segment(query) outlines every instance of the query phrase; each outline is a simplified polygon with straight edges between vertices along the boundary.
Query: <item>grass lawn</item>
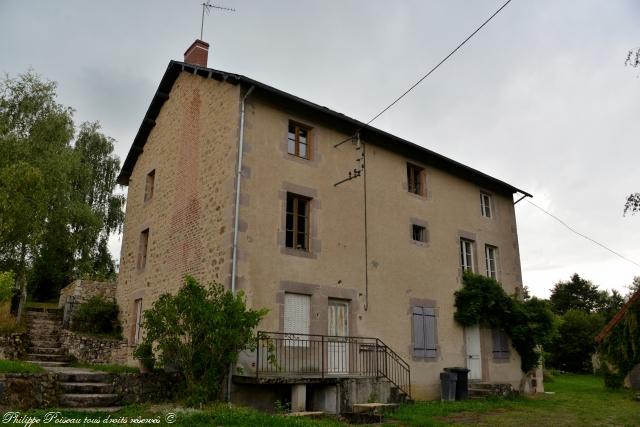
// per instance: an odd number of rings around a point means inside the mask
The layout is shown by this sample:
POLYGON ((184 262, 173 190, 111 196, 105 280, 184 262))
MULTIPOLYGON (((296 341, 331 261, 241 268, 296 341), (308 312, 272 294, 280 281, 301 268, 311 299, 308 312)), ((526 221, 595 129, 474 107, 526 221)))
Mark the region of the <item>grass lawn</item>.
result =
POLYGON ((640 426, 640 403, 632 399, 632 393, 627 390, 610 391, 605 389, 602 378, 589 375, 579 375, 565 374, 556 376, 553 382, 544 383, 546 391, 555 393, 510 400, 501 399, 444 403, 438 402, 427 402, 403 407, 388 417, 397 421, 399 425, 412 426, 475 425, 484 426, 604 426, 640 426))
POLYGON ((19 360, 0 360, 0 373, 35 373, 46 372, 43 368, 36 364, 31 363, 19 360))

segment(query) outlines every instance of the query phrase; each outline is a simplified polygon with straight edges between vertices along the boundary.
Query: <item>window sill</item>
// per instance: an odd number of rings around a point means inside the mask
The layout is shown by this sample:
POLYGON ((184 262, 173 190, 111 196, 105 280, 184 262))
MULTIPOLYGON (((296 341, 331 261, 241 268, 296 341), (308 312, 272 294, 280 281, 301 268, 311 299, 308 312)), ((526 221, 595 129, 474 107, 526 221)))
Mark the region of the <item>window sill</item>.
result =
POLYGON ((299 249, 290 248, 286 247, 282 247, 280 252, 285 255, 289 255, 303 258, 312 259, 316 259, 316 254, 310 251, 299 249))
POLYGON ((409 196, 417 199, 426 201, 428 197, 426 195, 414 193, 407 190, 406 192, 409 196))
POLYGON ((410 243, 414 245, 419 247, 423 247, 427 248, 430 246, 429 243, 430 242, 422 241, 410 240, 410 243))

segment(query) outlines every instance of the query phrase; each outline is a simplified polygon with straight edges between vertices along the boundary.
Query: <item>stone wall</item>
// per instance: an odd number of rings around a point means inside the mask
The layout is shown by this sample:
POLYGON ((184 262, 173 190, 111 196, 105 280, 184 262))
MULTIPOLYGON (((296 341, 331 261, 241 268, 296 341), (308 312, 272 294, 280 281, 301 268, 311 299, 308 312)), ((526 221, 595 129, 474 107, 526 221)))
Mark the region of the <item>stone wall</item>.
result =
POLYGON ((60 291, 59 307, 64 307, 69 297, 73 296, 76 303, 82 303, 87 301, 94 296, 99 295, 104 297, 109 300, 115 300, 116 284, 113 282, 107 282, 84 280, 75 280, 60 291))
POLYGON ((179 388, 182 383, 182 378, 179 374, 159 372, 141 374, 133 373, 113 374, 112 381, 114 387, 113 392, 119 395, 118 405, 122 405, 147 402, 153 402, 164 401, 172 399, 176 396, 179 388))
POLYGON ((32 373, 28 374, 24 373, 6 373, 0 375, 0 409, 4 408, 13 410, 20 409, 28 409, 54 407, 58 405, 58 398, 60 394, 60 388, 55 374, 51 373, 32 373))
POLYGON ((60 332, 60 340, 62 347, 66 349, 69 355, 84 363, 111 363, 122 364, 126 363, 129 348, 126 340, 118 339, 104 338, 72 332, 63 328, 60 332))
POLYGON ((21 359, 25 357, 27 352, 26 348, 28 345, 28 338, 27 333, 12 333, 10 334, 4 334, 0 335, 0 359, 11 359, 9 360, 21 359))

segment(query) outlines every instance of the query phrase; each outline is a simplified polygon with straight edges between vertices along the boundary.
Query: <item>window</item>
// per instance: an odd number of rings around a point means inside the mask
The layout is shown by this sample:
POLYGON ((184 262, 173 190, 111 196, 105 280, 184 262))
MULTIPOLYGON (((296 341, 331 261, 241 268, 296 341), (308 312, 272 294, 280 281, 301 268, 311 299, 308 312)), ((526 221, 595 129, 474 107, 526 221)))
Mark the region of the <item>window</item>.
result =
POLYGON ((413 241, 422 242, 426 242, 426 227, 415 224, 412 224, 412 239, 413 241))
POLYGON ((482 192, 480 193, 481 209, 481 213, 483 217, 490 218, 492 217, 492 213, 491 206, 492 199, 490 195, 482 192))
POLYGON ((135 345, 139 344, 141 336, 142 311, 142 299, 136 299, 134 302, 134 308, 135 318, 134 331, 133 344, 135 345))
POLYGON ((140 236, 138 256, 138 269, 144 269, 146 265, 147 258, 147 254, 149 235, 149 229, 145 229, 147 230, 142 231, 140 236))
POLYGON ((145 190, 144 201, 146 202, 150 201, 153 197, 154 188, 155 174, 155 169, 147 174, 146 179, 145 190))
POLYGON ((288 147, 287 149, 289 154, 306 159, 310 159, 310 133, 311 129, 305 126, 290 122, 289 121, 288 138, 288 147))
POLYGON ((460 239, 460 244, 461 266, 463 271, 467 271, 474 272, 473 265, 473 246, 474 242, 470 240, 460 239))
POLYGON ((414 357, 428 358, 437 356, 436 337, 436 324, 435 309, 426 307, 414 306, 412 309, 412 326, 414 353, 414 357))
POLYGON ((290 335, 285 335, 285 345, 296 347, 304 347, 308 346, 308 337, 295 335, 296 334, 310 334, 310 303, 311 297, 308 295, 304 295, 292 293, 285 293, 284 306, 284 325, 283 332, 290 335))
POLYGON ((286 208, 286 247, 305 251, 309 251, 309 210, 311 199, 303 196, 296 195, 291 193, 287 193, 286 208))
POLYGON ((486 276, 497 280, 497 247, 492 246, 487 244, 485 247, 486 271, 486 276))
POLYGON ((424 168, 408 163, 407 164, 407 172, 408 192, 423 196, 424 194, 424 168))
POLYGON ((492 329, 493 353, 493 359, 509 359, 510 352, 509 345, 509 340, 507 334, 503 330, 497 329, 492 329))

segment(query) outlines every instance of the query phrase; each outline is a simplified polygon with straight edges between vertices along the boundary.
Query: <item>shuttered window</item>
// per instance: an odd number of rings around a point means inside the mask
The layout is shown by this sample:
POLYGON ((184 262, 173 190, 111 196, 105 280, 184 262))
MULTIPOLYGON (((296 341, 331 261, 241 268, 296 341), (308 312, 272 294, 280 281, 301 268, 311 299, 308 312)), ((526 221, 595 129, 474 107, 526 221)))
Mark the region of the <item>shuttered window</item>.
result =
POLYGON ((435 309, 426 307, 414 306, 412 309, 412 321, 414 353, 414 357, 428 358, 437 356, 436 335, 436 324, 435 309))
MULTIPOLYGON (((284 314, 284 328, 283 332, 290 334, 309 334, 310 330, 310 302, 311 296, 291 293, 285 293, 284 314)), ((308 337, 304 337, 295 335, 285 337, 287 340, 286 345, 291 346, 308 346, 308 337)))
POLYGON ((510 355, 509 340, 507 334, 503 330, 497 329, 492 329, 493 353, 493 359, 508 359, 510 355))
POLYGON ((136 299, 134 302, 135 317, 134 334, 134 341, 133 339, 135 345, 139 344, 141 337, 142 312, 142 299, 136 299))

